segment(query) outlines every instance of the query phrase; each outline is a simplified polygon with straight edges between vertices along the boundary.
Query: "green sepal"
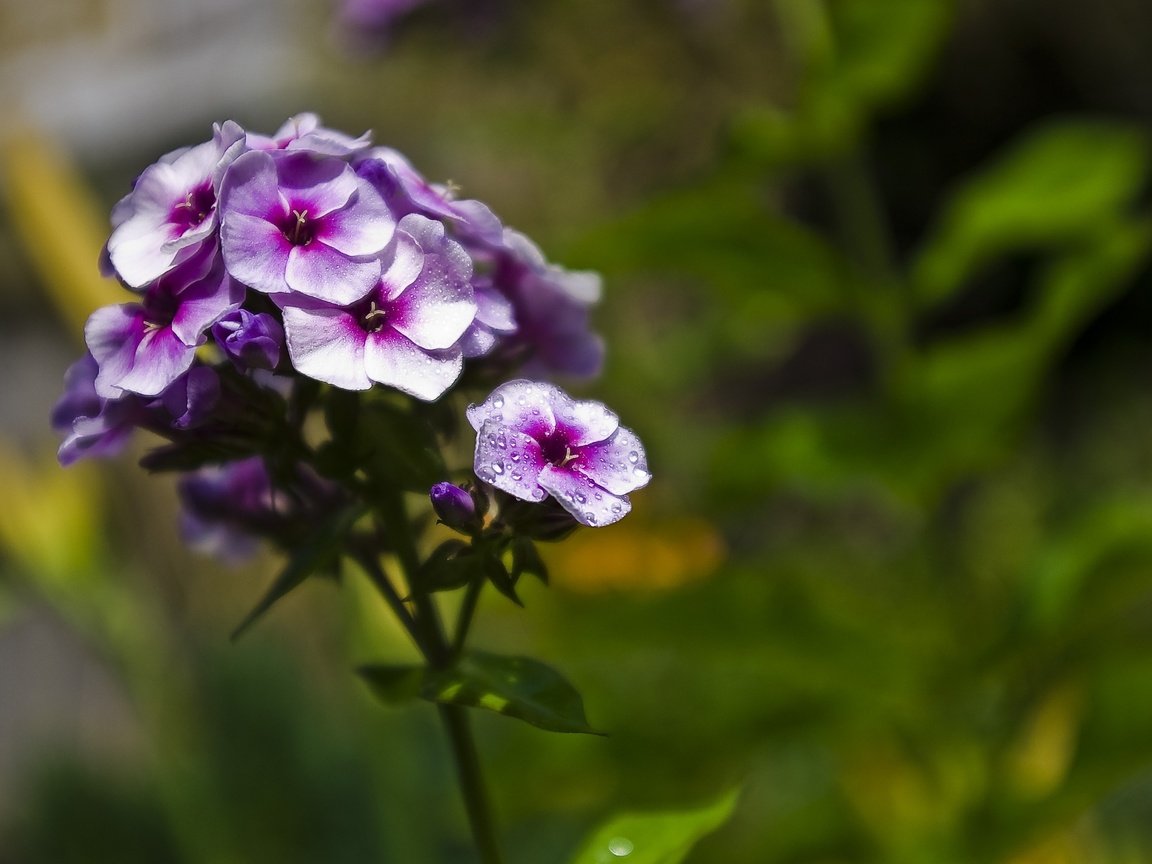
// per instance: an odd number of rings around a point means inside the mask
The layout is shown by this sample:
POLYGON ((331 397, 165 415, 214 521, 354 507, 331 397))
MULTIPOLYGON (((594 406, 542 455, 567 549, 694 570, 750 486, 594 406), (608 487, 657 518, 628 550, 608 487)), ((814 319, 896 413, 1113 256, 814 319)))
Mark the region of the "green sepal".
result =
POLYGON ((544 584, 548 584, 549 578, 547 567, 539 553, 534 542, 526 536, 516 536, 512 541, 511 548, 512 558, 511 577, 514 583, 524 574, 535 576, 544 584))

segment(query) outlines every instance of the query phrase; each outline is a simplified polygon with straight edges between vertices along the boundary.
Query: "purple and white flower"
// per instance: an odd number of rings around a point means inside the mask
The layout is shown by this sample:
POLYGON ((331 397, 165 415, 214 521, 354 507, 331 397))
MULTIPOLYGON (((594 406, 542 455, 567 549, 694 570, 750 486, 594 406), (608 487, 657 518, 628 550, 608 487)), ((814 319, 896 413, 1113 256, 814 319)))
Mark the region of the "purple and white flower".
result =
POLYGON ((230 167, 221 186, 221 248, 227 268, 234 277, 256 290, 268 294, 298 293, 333 303, 346 304, 362 299, 378 282, 381 270, 380 257, 392 239, 397 224, 390 210, 371 184, 359 178, 342 158, 290 150, 273 152, 251 151, 238 158, 230 167))
POLYGON ((87 345, 99 368, 94 390, 103 398, 115 398, 124 391, 146 396, 157 396, 191 367, 198 346, 206 341, 205 331, 230 310, 238 307, 243 299, 243 288, 226 273, 212 246, 204 246, 196 256, 181 264, 148 286, 140 302, 103 307, 91 315, 84 330, 87 345))
POLYGON ((245 132, 236 124, 230 121, 215 128, 212 140, 199 145, 170 152, 146 169, 136 180, 133 190, 116 204, 112 212, 113 230, 102 255, 102 262, 130 287, 139 288, 157 279, 177 264, 194 254, 198 247, 213 236, 217 226, 217 204, 221 181, 228 167, 245 149, 245 132))
POLYGON ((540 502, 552 495, 581 525, 602 526, 616 522, 632 509, 627 494, 646 485, 650 479, 643 447, 634 432, 619 425, 618 417, 598 401, 575 401, 554 385, 518 379, 499 386, 483 403, 467 408, 468 420, 477 432, 474 468, 479 479, 519 499, 540 502))
POLYGON ((455 382, 462 369, 462 351, 458 342, 477 312, 470 281, 471 261, 460 245, 446 237, 442 224, 412 214, 401 220, 388 263, 373 290, 356 304, 336 305, 297 296, 276 297, 282 304, 288 350, 294 367, 302 374, 344 389, 363 390, 378 382, 430 402, 440 396, 455 382))
POLYGON ((584 378, 598 376, 603 364, 604 346, 602 338, 591 331, 589 324, 590 308, 600 300, 601 282, 598 274, 586 271, 569 271, 548 263, 536 245, 523 234, 512 229, 505 229, 503 246, 496 250, 491 262, 492 285, 511 302, 517 328, 513 341, 530 349, 530 357, 524 369, 525 373, 535 375, 562 374, 584 378))

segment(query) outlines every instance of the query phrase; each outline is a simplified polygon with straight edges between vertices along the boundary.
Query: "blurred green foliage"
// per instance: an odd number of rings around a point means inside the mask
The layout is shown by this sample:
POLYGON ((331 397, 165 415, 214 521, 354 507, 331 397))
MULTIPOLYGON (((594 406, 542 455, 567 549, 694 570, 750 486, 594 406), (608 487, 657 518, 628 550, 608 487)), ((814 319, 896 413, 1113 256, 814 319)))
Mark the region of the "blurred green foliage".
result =
MULTIPOLYGON (((494 716, 478 717, 481 748, 513 864, 595 859, 618 833, 636 832, 631 860, 643 860, 646 825, 672 826, 662 842, 697 864, 1133 862, 1152 857, 1152 412, 1148 347, 1149 139, 1145 127, 1113 117, 1063 114, 1034 121, 945 180, 919 189, 931 152, 890 169, 886 145, 911 153, 947 49, 974 13, 967 4, 932 0, 787 0, 678 4, 647 1, 569 3, 517 4, 478 38, 433 4, 404 25, 380 60, 360 63, 318 46, 316 106, 334 126, 370 125, 429 171, 461 181, 566 265, 604 271, 608 291, 598 322, 610 345, 609 375, 596 389, 648 443, 657 482, 638 496, 631 521, 603 531, 604 549, 643 548, 652 569, 609 590, 588 539, 569 560, 589 570, 554 589, 525 585, 526 612, 486 595, 478 619, 477 645, 554 662, 583 694, 590 724, 611 737, 550 736, 494 716), (728 551, 708 558, 716 571, 669 591, 654 550, 678 547, 658 526, 684 516, 704 522, 728 551), (617 812, 681 811, 743 787, 729 821, 710 810, 593 826, 617 812), (891 200, 908 196, 915 185, 916 228, 896 223, 891 200)), ((231 650, 225 634, 260 592, 253 580, 190 581, 188 595, 219 593, 209 611, 193 615, 138 576, 180 551, 146 552, 130 539, 169 515, 135 512, 115 551, 94 552, 66 591, 46 550, 23 555, 9 531, 3 575, 26 597, 41 597, 114 659, 148 721, 149 754, 130 770, 60 757, 32 771, 18 816, 0 838, 0 859, 21 862, 403 861, 472 861, 450 769, 427 708, 379 710, 350 668, 411 659, 356 577, 302 588, 231 650)), ((88 549, 105 500, 94 492, 83 520, 60 531, 88 549)))

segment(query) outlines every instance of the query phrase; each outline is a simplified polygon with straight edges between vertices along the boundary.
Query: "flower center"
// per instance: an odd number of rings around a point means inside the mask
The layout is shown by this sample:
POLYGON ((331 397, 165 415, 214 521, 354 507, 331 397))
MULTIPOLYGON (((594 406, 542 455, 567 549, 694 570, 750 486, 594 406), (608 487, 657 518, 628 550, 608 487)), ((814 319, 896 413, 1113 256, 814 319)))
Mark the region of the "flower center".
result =
POLYGON ((363 307, 359 317, 361 325, 366 332, 373 333, 378 332, 385 327, 387 316, 387 309, 377 307, 375 299, 369 301, 366 307, 363 307))
POLYGON ((284 237, 294 246, 307 246, 312 240, 315 233, 315 221, 308 221, 308 210, 293 210, 290 218, 286 219, 281 228, 284 237))
POLYGON ((215 193, 210 182, 206 182, 188 191, 184 199, 175 205, 169 218, 170 222, 181 227, 184 232, 200 225, 212 212, 216 203, 215 193))
POLYGON ((562 468, 579 458, 579 452, 573 452, 564 435, 553 434, 541 442, 541 453, 549 463, 562 468))

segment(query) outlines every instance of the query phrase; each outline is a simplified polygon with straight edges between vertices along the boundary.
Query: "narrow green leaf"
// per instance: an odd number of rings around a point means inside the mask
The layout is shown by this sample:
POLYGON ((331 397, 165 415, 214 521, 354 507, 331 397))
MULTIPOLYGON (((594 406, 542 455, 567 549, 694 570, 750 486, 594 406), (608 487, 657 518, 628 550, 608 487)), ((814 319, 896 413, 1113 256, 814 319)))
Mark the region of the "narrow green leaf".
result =
POLYGON ((700 839, 719 828, 730 817, 738 798, 739 790, 734 790, 715 802, 695 810, 624 814, 610 819, 592 833, 572 860, 572 864, 610 864, 617 861, 625 861, 629 864, 677 864, 682 861, 700 839))
POLYGON ((523 607, 523 603, 516 592, 516 577, 509 573, 502 560, 492 554, 483 555, 481 562, 485 576, 501 594, 511 600, 519 606, 523 607))
POLYGON ((262 598, 234 630, 230 636, 233 641, 239 638, 277 602, 301 584, 309 577, 338 559, 340 542, 363 513, 360 507, 348 507, 317 526, 316 532, 295 550, 285 567, 262 598))
POLYGON ((398 704, 415 694, 431 702, 484 709, 516 718, 548 731, 571 733, 601 734, 588 725, 581 696, 570 683, 551 667, 529 658, 501 656, 484 652, 468 652, 451 668, 438 670, 426 667, 394 666, 367 666, 358 670, 375 694, 386 704, 398 704))

